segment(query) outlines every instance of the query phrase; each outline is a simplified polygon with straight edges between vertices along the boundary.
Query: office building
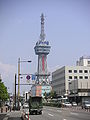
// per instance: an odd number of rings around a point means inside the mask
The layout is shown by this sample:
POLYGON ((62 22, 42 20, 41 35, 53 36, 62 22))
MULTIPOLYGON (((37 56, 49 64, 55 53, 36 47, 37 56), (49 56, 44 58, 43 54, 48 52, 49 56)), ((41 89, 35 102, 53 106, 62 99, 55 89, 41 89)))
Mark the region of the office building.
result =
POLYGON ((58 96, 62 96, 66 95, 67 96, 73 100, 76 99, 78 101, 79 101, 90 99, 90 57, 81 57, 79 61, 78 60, 78 65, 76 62, 76 66, 65 66, 59 69, 58 69, 52 73, 52 88, 55 92, 56 90, 56 92, 58 96))

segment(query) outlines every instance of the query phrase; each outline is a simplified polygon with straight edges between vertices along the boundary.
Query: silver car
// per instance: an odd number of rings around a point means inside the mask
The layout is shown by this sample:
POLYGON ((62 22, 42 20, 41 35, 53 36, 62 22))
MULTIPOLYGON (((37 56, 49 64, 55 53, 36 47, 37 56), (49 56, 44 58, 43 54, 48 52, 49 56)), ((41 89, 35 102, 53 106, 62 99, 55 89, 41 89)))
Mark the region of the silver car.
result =
POLYGON ((64 106, 67 107, 71 107, 73 105, 69 102, 65 102, 64 106))
POLYGON ((83 101, 82 104, 82 109, 85 108, 85 109, 89 109, 90 107, 90 101, 83 101))
POLYGON ((72 106, 77 106, 77 103, 76 102, 72 102, 72 106))

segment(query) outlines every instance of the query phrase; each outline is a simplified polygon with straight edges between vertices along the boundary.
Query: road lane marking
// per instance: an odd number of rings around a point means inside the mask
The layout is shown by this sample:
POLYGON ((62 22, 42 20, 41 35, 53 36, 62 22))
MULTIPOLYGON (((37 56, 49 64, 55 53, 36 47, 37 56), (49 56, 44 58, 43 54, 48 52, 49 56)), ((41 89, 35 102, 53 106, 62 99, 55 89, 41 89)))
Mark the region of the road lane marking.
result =
POLYGON ((11 115, 9 114, 11 113, 7 113, 7 116, 11 115))
POLYGON ((62 120, 66 120, 68 119, 64 119, 62 120))
POLYGON ((51 110, 53 109, 49 109, 47 110, 51 110))
POLYGON ((61 110, 57 110, 57 112, 63 112, 61 110))
POLYGON ((78 113, 70 112, 71 115, 80 115, 78 113))
POLYGON ((55 115, 53 115, 48 113, 48 115, 53 116, 55 115))

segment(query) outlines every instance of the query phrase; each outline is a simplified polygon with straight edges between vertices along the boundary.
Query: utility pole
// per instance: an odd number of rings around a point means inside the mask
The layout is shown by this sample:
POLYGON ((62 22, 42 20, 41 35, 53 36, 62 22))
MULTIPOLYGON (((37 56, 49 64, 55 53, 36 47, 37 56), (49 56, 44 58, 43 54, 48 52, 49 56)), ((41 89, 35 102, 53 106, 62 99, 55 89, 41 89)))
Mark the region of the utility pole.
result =
POLYGON ((20 58, 18 58, 18 111, 19 109, 19 101, 20 97, 19 99, 20 95, 20 58))
POLYGON ((18 58, 18 98, 19 100, 20 92, 20 58, 18 58))
POLYGON ((15 111, 16 109, 16 73, 15 75, 15 111))
POLYGON ((31 60, 27 61, 21 61, 19 57, 18 59, 18 111, 20 108, 19 104, 20 100, 19 102, 20 98, 20 63, 23 62, 33 62, 31 60))

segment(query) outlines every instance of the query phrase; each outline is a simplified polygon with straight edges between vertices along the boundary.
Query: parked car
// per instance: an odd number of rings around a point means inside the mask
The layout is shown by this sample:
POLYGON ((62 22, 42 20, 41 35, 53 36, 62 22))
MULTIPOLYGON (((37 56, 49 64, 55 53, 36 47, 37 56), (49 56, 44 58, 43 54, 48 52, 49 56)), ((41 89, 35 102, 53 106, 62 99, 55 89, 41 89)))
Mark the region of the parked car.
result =
POLYGON ((69 102, 65 102, 64 106, 67 107, 71 107, 73 105, 69 102))
POLYGON ((77 103, 76 102, 72 102, 72 106, 77 106, 77 103))
POLYGON ((86 109, 90 108, 90 101, 83 101, 82 104, 82 109, 85 108, 86 109))

